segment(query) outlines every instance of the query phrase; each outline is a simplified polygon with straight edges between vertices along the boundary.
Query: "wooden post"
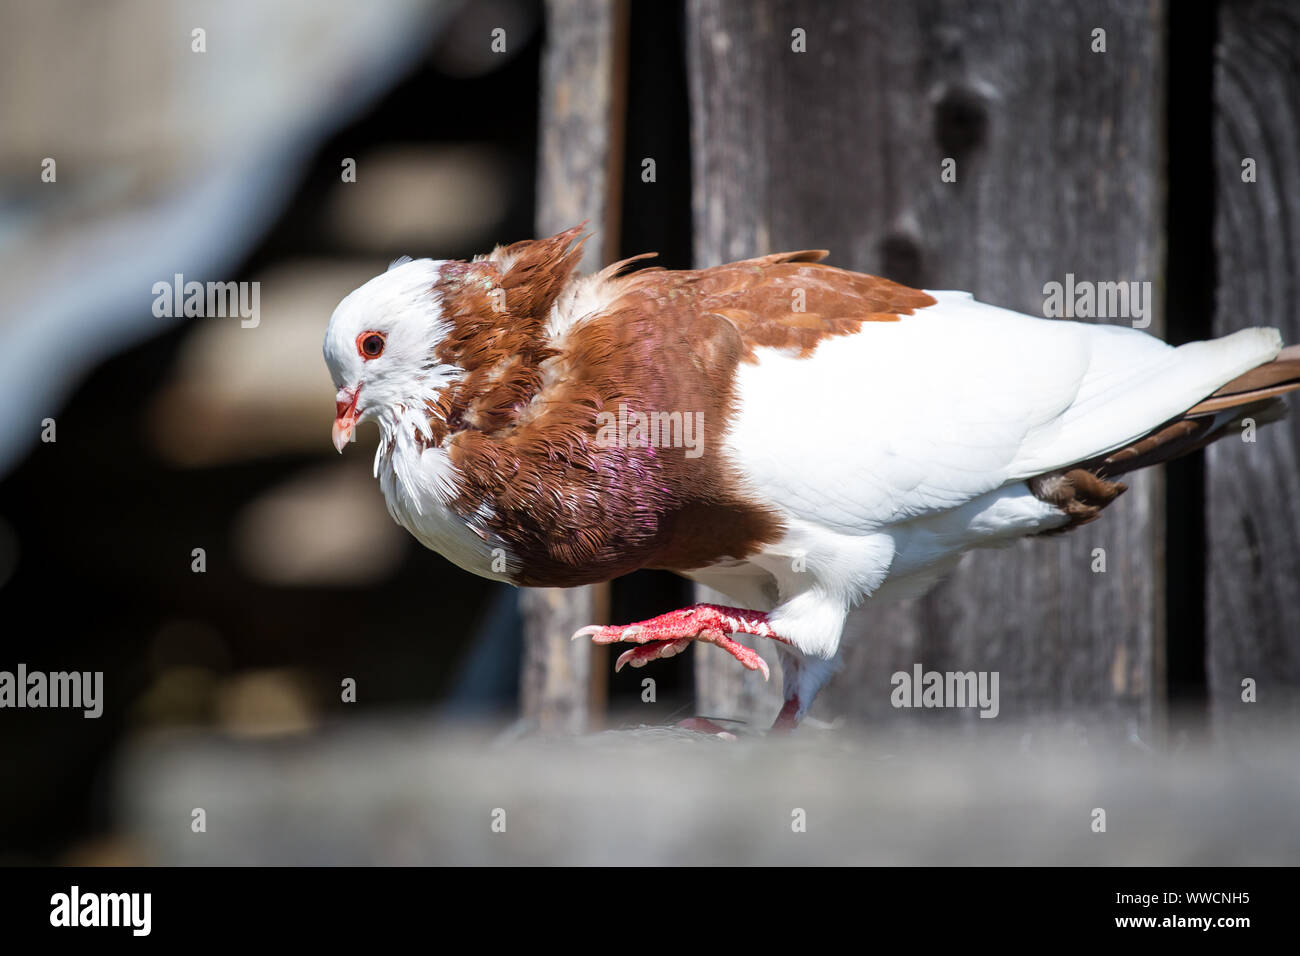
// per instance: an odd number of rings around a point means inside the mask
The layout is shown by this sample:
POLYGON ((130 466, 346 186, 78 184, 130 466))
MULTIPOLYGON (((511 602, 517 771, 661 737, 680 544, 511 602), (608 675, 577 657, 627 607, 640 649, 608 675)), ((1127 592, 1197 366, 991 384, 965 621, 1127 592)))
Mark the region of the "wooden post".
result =
MULTIPOLYGON (((586 220, 596 234, 585 248, 583 270, 592 271, 617 256, 623 132, 627 11, 624 3, 599 0, 546 0, 547 38, 543 55, 537 223, 538 236, 550 235, 586 220)), ((545 731, 577 733, 588 729, 603 706, 605 673, 589 641, 570 642, 570 635, 582 625, 605 622, 608 612, 608 585, 567 589, 523 589, 520 596, 525 645, 521 689, 521 712, 545 731)))
MULTIPOLYGON (((1279 0, 1245 0, 1221 5, 1214 80, 1215 252, 1217 263, 1214 334, 1223 335, 1244 327, 1265 325, 1281 328, 1286 344, 1300 343, 1300 244, 1295 240, 1300 223, 1300 28, 1293 5, 1279 0)), ((1300 690, 1300 419, 1293 396, 1288 420, 1260 428, 1251 442, 1228 438, 1207 449, 1207 666, 1213 727, 1218 737, 1240 740, 1261 730, 1262 716, 1295 718, 1300 690), (1245 679, 1254 680, 1258 703, 1242 701, 1245 679)))
MULTIPOLYGON (((1157 300, 1150 332, 1163 332, 1163 2, 1032 0, 983 5, 947 0, 899 0, 837 5, 691 0, 688 7, 697 266, 784 249, 830 248, 830 262, 928 288, 969 290, 983 301, 1042 315, 1045 283, 1067 279, 1148 281, 1157 300), (1104 29, 1105 52, 1094 52, 1097 28, 1104 29), (948 159, 956 182, 941 177, 948 159)), ((1061 537, 1023 541, 1004 551, 978 551, 929 597, 881 607, 866 605, 852 615, 844 637, 846 671, 821 697, 811 714, 883 721, 911 716, 891 708, 889 675, 921 661, 927 669, 999 671, 1002 716, 1103 710, 1123 733, 1148 733, 1162 718, 1163 619, 1162 474, 1140 474, 1101 520, 1061 537), (1105 572, 1093 571, 1104 550, 1105 572)), ((778 708, 779 680, 764 688, 731 661, 698 660, 700 712, 769 721, 778 708)))

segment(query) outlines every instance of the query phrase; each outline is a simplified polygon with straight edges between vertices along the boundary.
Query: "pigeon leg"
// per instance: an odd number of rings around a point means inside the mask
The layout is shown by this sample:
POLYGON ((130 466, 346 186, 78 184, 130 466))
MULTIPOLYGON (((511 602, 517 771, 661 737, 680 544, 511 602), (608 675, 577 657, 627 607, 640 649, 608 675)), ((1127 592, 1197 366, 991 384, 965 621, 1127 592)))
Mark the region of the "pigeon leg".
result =
POLYGON ((626 664, 639 668, 651 660, 675 656, 696 640, 715 644, 732 655, 747 669, 760 671, 766 681, 770 677, 768 665, 757 652, 731 638, 731 634, 749 634, 769 638, 785 644, 791 643, 773 631, 764 612, 709 604, 701 604, 665 614, 639 623, 622 626, 587 626, 576 632, 573 638, 590 637, 596 644, 631 643, 639 645, 623 653, 616 663, 616 671, 626 664))
POLYGON ((780 647, 784 687, 784 704, 771 729, 771 733, 788 733, 797 727, 821 689, 840 667, 841 658, 838 653, 829 660, 806 655, 791 647, 780 647))
POLYGON ((802 710, 799 699, 797 695, 785 699, 783 706, 771 728, 772 733, 782 734, 791 732, 796 729, 800 720, 802 710))

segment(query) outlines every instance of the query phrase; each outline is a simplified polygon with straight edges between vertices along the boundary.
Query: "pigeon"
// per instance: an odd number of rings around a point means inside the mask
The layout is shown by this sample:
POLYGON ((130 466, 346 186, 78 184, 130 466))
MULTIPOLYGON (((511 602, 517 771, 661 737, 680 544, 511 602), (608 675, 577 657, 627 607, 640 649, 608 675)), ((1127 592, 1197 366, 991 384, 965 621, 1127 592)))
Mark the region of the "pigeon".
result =
POLYGON ((785 252, 692 271, 636 266, 650 252, 581 277, 576 271, 585 238, 582 225, 547 238, 507 244, 471 261, 402 258, 342 299, 329 321, 323 353, 337 393, 333 442, 342 453, 362 421, 379 424, 374 470, 392 518, 426 546, 469 572, 517 586, 569 587, 603 582, 642 568, 668 569, 726 595, 732 605, 699 604, 627 626, 586 626, 573 637, 628 645, 615 667, 674 656, 696 642, 711 643, 767 678, 767 663, 736 634, 775 641, 782 665, 784 702, 773 729, 792 730, 837 668, 845 617, 856 604, 924 593, 970 549, 1003 546, 1023 536, 1061 534, 1093 520, 1126 489, 1119 477, 1239 432, 1243 420, 1277 417, 1280 394, 1300 387, 1300 348, 1283 349, 1278 330, 1256 327, 1175 348, 1136 328, 1035 317, 985 304, 960 291, 926 291, 824 264, 825 250, 785 252))

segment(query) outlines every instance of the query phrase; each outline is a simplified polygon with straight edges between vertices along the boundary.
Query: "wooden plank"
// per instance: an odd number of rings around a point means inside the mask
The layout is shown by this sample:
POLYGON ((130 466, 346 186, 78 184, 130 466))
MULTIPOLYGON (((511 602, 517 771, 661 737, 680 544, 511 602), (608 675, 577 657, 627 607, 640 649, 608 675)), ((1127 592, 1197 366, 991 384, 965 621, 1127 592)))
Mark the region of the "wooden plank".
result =
MULTIPOLYGON (((1300 341, 1300 217, 1300 13, 1292 2, 1249 0, 1221 5, 1214 80, 1215 242, 1217 285, 1214 334, 1260 325, 1279 327, 1289 345, 1300 341), (1254 160, 1255 182, 1243 182, 1243 161, 1254 160)), ((1266 717, 1280 718, 1300 712, 1295 700, 1300 691, 1300 419, 1292 396, 1289 419, 1259 429, 1254 443, 1227 439, 1207 450, 1207 668, 1214 730, 1222 738, 1253 734, 1266 717), (1258 704, 1242 702, 1242 679, 1257 681, 1258 704)))
MULTIPOLYGON (((693 0, 688 7, 697 265, 784 249, 828 247, 836 264, 932 288, 965 288, 984 301, 1042 315, 1045 282, 1077 279, 1151 281, 1159 298, 1163 271, 1162 111, 1163 3, 1136 4, 1115 0, 1085 5, 1058 0, 973 5, 953 0, 889 0, 856 4, 739 3, 728 0, 693 0), (1092 30, 1105 29, 1108 53, 1091 52, 1092 30), (956 159, 957 182, 941 182, 941 161, 956 159), (805 30, 807 53, 791 50, 795 29, 805 30)), ((1161 715, 1163 583, 1161 474, 1142 474, 1103 519, 1061 538, 1033 540, 967 557, 957 572, 927 598, 855 611, 845 632, 846 669, 814 706, 813 717, 916 721, 920 715, 891 708, 889 676, 920 661, 927 669, 999 671, 1003 717, 1096 710, 1125 732, 1147 732, 1161 715), (1094 548, 1106 549, 1106 573, 1090 571, 1094 548)), ((741 717, 768 721, 777 709, 778 680, 761 692, 741 669, 699 660, 700 710, 707 713, 761 700, 741 717)), ((1162 332, 1160 302, 1149 332, 1162 332)))
MULTIPOLYGON (((550 235, 588 219, 595 235, 584 250, 583 269, 590 272, 617 256, 622 155, 627 11, 624 3, 599 0, 547 0, 547 37, 543 55, 537 221, 537 235, 550 235)), ((524 589, 521 593, 525 648, 521 688, 521 713, 545 731, 577 733, 592 727, 602 709, 606 668, 592 664, 605 659, 586 641, 570 642, 570 635, 581 625, 605 622, 608 611, 608 585, 568 589, 524 589)))

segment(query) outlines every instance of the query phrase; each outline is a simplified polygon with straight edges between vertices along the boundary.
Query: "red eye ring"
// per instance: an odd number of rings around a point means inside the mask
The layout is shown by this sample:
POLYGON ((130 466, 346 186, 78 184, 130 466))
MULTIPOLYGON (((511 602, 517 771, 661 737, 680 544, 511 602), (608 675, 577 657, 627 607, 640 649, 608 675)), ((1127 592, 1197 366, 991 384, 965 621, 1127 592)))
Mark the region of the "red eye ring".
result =
POLYGON ((368 361, 382 355, 386 342, 386 336, 383 332, 371 331, 364 331, 357 336, 356 343, 357 351, 364 360, 368 361))

